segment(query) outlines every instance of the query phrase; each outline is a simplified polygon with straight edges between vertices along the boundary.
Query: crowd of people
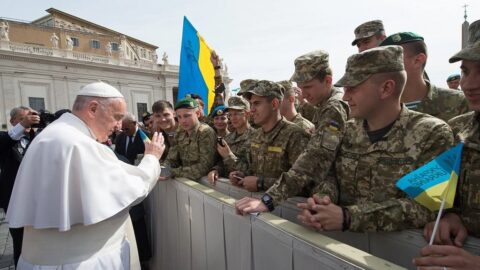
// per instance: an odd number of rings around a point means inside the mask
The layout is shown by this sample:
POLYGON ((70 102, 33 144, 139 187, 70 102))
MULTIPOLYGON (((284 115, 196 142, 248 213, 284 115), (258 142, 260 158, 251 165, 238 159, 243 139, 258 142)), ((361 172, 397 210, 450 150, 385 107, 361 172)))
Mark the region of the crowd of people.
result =
POLYGON ((359 51, 348 58, 344 75, 335 81, 329 63, 329 53, 321 50, 305 53, 294 60, 294 74, 287 80, 279 81, 248 79, 241 81, 238 95, 225 100, 220 59, 216 53, 212 53, 211 61, 215 71, 215 99, 207 116, 202 98, 193 93, 172 104, 164 100, 156 101, 140 123, 126 110, 125 98, 116 88, 101 82, 89 84, 80 90, 70 113, 65 113, 35 136, 32 127, 41 121, 36 111, 24 106, 11 110, 11 131, 0 133, 1 161, 1 207, 5 209, 14 241, 16 263, 20 269, 34 269, 40 265, 54 265, 71 269, 147 269, 151 255, 144 217, 145 211, 142 202, 157 181, 181 177, 197 180, 205 176, 213 186, 220 177, 228 178, 232 184, 264 195, 259 199, 246 197, 237 201, 235 207, 239 214, 273 211, 276 206, 292 196, 308 197, 307 202, 298 204, 301 211, 298 218, 305 226, 322 231, 376 232, 423 228, 426 240, 431 237, 436 214, 416 202, 395 186, 398 179, 430 161, 459 142, 464 143, 455 207, 442 216, 434 244, 423 248, 420 256, 412 262, 421 269, 432 267, 459 269, 480 269, 480 258, 461 249, 467 235, 480 236, 480 171, 475 165, 480 163, 480 20, 471 24, 468 46, 450 58, 451 63, 461 61, 461 75, 452 75, 447 80, 450 90, 432 85, 425 69, 428 56, 427 46, 422 36, 412 32, 402 32, 387 36, 382 21, 374 20, 357 26, 353 43, 359 51), (82 247, 72 247, 71 239, 81 239, 82 247), (160 162, 168 172, 160 174, 160 162))

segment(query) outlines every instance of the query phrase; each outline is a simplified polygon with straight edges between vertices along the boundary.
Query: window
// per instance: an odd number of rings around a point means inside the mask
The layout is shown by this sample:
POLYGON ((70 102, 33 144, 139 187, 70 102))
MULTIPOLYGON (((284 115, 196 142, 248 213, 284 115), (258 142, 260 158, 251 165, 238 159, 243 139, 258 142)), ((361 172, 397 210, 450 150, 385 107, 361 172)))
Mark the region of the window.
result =
POLYGON ((145 59, 147 58, 146 55, 146 51, 143 47, 141 50, 141 57, 145 59))
POLYGON ((73 46, 75 47, 79 47, 79 38, 75 37, 71 37, 72 43, 73 41, 73 46))
POLYGON ((137 103, 137 111, 138 115, 137 113, 139 119, 141 119, 142 118, 144 113, 148 112, 147 105, 147 103, 137 103))
POLYGON ((111 42, 112 51, 118 51, 119 49, 119 44, 114 42, 111 42))
POLYGON ((44 98, 36 97, 29 97, 29 106, 33 109, 37 111, 44 110, 45 110, 45 100, 44 98))
POLYGON ((100 42, 97 40, 91 40, 91 48, 98 49, 100 49, 100 42))

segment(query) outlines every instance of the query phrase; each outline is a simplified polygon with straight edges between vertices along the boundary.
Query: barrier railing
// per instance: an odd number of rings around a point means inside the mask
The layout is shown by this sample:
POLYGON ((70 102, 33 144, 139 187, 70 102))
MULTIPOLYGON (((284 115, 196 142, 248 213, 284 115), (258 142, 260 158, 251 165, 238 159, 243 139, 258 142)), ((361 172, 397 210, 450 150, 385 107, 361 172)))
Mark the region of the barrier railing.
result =
POLYGON ((215 188, 224 190, 220 192, 200 183, 184 179, 160 181, 149 197, 149 205, 151 232, 153 247, 152 269, 302 269, 403 269, 402 267, 336 240, 303 227, 273 214, 265 213, 258 216, 241 216, 236 214, 233 205, 235 200, 231 195, 252 195, 245 191, 224 183, 218 183, 215 188))

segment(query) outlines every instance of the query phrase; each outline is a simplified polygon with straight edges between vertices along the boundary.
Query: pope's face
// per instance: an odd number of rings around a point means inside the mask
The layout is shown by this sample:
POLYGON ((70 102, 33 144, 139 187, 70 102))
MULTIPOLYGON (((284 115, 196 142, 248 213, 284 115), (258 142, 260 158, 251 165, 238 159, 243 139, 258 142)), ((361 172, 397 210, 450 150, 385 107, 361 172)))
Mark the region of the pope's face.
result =
POLYGON ((117 129, 121 128, 122 120, 125 114, 126 110, 126 104, 123 98, 114 99, 106 106, 99 104, 97 109, 95 112, 95 117, 91 124, 90 128, 93 132, 96 137, 97 141, 102 142, 107 141, 109 136, 117 129))

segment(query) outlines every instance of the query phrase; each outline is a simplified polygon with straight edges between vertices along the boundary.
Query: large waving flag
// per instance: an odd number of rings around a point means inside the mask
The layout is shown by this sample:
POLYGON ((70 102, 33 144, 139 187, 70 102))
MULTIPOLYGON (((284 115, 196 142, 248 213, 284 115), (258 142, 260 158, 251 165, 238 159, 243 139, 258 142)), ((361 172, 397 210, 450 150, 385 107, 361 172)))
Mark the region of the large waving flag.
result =
POLYGON ((186 94, 194 93, 202 97, 202 99, 205 103, 204 111, 207 115, 213 103, 214 99, 214 88, 215 84, 214 77, 215 75, 213 66, 210 60, 212 50, 209 48, 204 39, 193 26, 186 17, 184 16, 183 29, 180 61, 179 84, 179 88, 177 100, 184 98, 186 94))
POLYGON ((411 198, 412 198, 432 211, 441 210, 442 201, 444 200, 444 208, 452 208, 454 200, 460 167, 463 145, 465 144, 461 143, 456 146, 443 153, 433 160, 414 171, 402 177, 395 185, 406 193, 411 198))

